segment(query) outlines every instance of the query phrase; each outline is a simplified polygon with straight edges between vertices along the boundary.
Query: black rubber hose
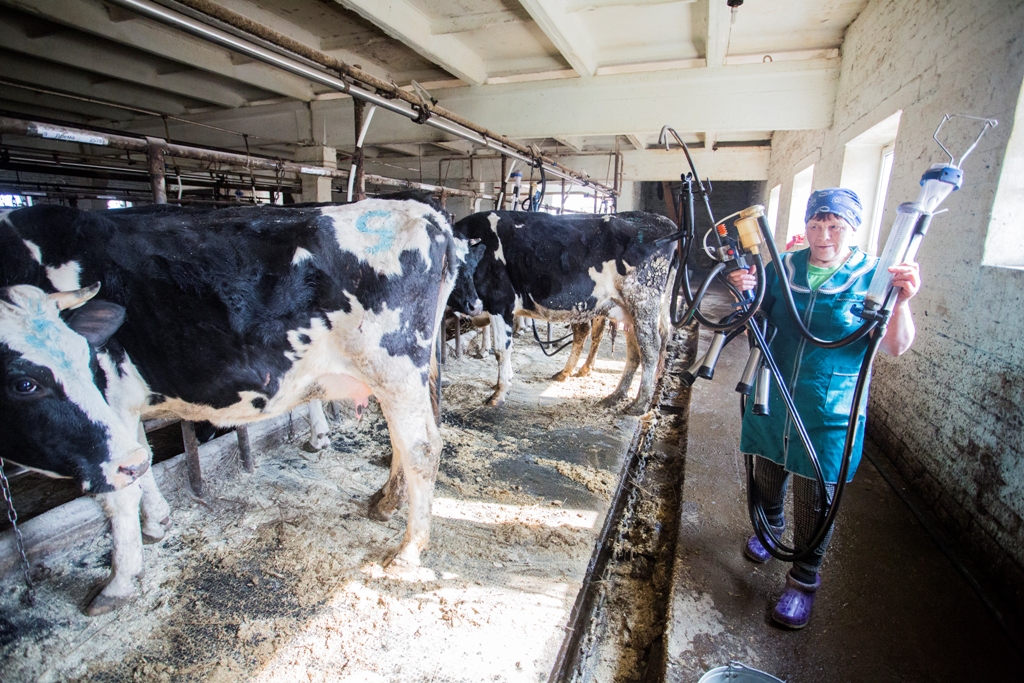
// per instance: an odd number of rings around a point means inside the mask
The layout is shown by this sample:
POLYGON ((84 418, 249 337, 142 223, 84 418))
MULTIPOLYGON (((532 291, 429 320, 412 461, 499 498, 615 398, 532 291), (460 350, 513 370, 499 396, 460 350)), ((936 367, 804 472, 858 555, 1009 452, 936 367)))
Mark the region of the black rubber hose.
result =
POLYGON ((536 321, 532 320, 533 336, 546 356, 550 357, 557 354, 572 343, 572 341, 566 342, 553 351, 548 352, 548 348, 556 345, 572 337, 574 333, 572 332, 560 338, 549 341, 545 341, 541 340, 536 328, 536 321))
MULTIPOLYGON (((847 481, 851 458, 861 414, 861 406, 866 392, 874 358, 884 333, 884 329, 871 338, 855 387, 853 409, 847 431, 841 463, 834 494, 830 502, 818 458, 790 396, 777 372, 778 368, 766 347, 762 345, 762 350, 775 378, 809 456, 821 489, 823 505, 819 512, 816 530, 808 544, 802 548, 793 548, 783 544, 770 527, 753 476, 753 455, 747 455, 748 487, 748 510, 755 533, 765 549, 776 558, 786 562, 798 561, 810 557, 825 537, 835 520, 847 481)), ((760 345, 763 340, 759 330, 754 327, 754 334, 760 345)))

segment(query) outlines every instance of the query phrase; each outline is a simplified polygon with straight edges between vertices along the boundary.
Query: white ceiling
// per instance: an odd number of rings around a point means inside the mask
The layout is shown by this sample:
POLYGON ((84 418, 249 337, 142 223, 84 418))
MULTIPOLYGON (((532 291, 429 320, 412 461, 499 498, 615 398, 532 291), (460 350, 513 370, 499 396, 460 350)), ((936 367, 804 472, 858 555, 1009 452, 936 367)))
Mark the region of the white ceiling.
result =
MULTIPOLYGON (((723 158, 708 164, 724 174, 757 176, 766 161, 765 148, 774 131, 825 127, 830 125, 844 32, 869 0, 747 0, 732 14, 725 0, 238 0, 216 0, 218 4, 300 42, 404 87, 417 80, 447 108, 495 131, 567 158, 566 164, 583 163, 580 153, 620 150, 631 157, 626 170, 640 180, 662 173, 656 144, 661 125, 672 124, 706 159, 713 152, 723 158)), ((168 129, 175 140, 243 150, 240 136, 152 116, 119 104, 248 133, 251 151, 290 157, 298 146, 320 142, 350 150, 354 139, 350 99, 98 0, 0 0, 5 17, 0 26, 0 109, 18 114, 161 135, 168 129)), ((472 146, 383 111, 375 119, 368 138, 371 158, 400 160, 470 150, 472 146)), ((172 0, 158 0, 170 8, 182 8, 172 0)))

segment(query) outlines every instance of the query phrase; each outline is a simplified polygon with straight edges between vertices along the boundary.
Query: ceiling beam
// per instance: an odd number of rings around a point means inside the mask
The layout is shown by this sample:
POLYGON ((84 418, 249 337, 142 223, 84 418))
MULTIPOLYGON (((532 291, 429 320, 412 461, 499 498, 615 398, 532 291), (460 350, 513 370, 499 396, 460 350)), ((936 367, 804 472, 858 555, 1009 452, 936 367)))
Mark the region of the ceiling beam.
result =
MULTIPOLYGON (((694 163, 703 178, 710 178, 715 181, 738 180, 767 180, 771 149, 766 147, 723 149, 716 152, 706 149, 690 150, 694 163)), ((644 151, 629 150, 622 152, 622 163, 623 181, 637 181, 678 180, 681 171, 690 170, 685 157, 677 148, 670 151, 652 149, 644 151)), ((603 183, 608 172, 608 157, 603 155, 588 155, 575 157, 559 157, 559 162, 577 171, 590 173, 591 178, 603 183)))
POLYGON ((469 154, 479 147, 468 141, 462 140, 454 140, 452 141, 432 141, 430 144, 457 154, 469 154))
POLYGON ((314 89, 308 81, 260 63, 236 64, 232 62, 231 52, 176 30, 145 19, 129 21, 112 22, 104 5, 97 0, 0 0, 0 4, 16 8, 37 16, 127 45, 152 54, 191 65, 197 68, 231 78, 278 95, 308 101, 314 98, 314 89))
MULTIPOLYGON (((598 77, 433 90, 433 94, 452 111, 514 139, 565 136, 621 135, 625 131, 654 136, 668 123, 683 135, 715 131, 720 134, 783 130, 817 130, 831 126, 840 63, 839 59, 802 62, 783 62, 598 77), (612 106, 608 103, 629 103, 633 106, 612 106)), ((438 139, 437 134, 393 116, 374 120, 369 142, 410 142, 438 139)), ((351 129, 351 105, 325 109, 327 131, 351 129)))
POLYGON ((568 148, 574 153, 579 153, 583 151, 584 139, 583 137, 560 135, 552 138, 561 145, 568 148))
POLYGON ((37 59, 52 61, 118 80, 139 84, 219 106, 240 107, 247 103, 247 98, 223 79, 194 69, 184 64, 154 59, 148 55, 119 50, 117 46, 84 34, 63 29, 58 33, 36 38, 29 38, 15 15, 0 23, 0 44, 9 49, 37 59))
POLYGON ((643 151, 646 149, 646 145, 639 135, 635 134, 625 134, 625 136, 634 149, 638 151, 643 151))
POLYGON ((696 0, 566 0, 566 12, 573 12, 588 11, 610 7, 615 7, 645 5, 656 5, 680 3, 692 3, 696 0))
POLYGON ((354 53, 346 49, 347 43, 339 45, 336 38, 323 38, 248 0, 217 0, 217 3, 232 11, 312 48, 327 52, 332 56, 349 64, 359 64, 361 69, 387 81, 392 79, 392 73, 386 66, 354 53))
POLYGON ((432 20, 431 25, 432 34, 443 35, 479 30, 503 24, 523 22, 524 16, 520 13, 508 9, 499 11, 465 15, 460 15, 432 20))
MULTIPOLYGON (((831 126, 840 59, 784 62, 658 72, 553 81, 430 90, 450 110, 513 139, 536 139, 557 136, 613 136, 631 132, 643 140, 655 140, 663 125, 670 124, 689 142, 702 142, 701 133, 711 130, 728 139, 727 134, 782 130, 820 130, 831 126), (642 106, 609 106, 609 103, 642 103, 642 106)), ((450 141, 445 134, 426 126, 414 126, 406 119, 382 110, 376 114, 365 144, 398 143, 429 143, 462 153, 472 144, 450 141)), ((317 118, 302 138, 327 136, 321 143, 340 148, 351 145, 353 127, 351 98, 318 101, 312 106, 317 118)), ((290 110, 305 120, 307 109, 297 103, 289 108, 282 104, 193 116, 197 120, 231 128, 242 125, 253 133, 281 139, 291 139, 286 132, 295 128, 274 119, 274 127, 257 125, 262 112, 290 110)))
MULTIPOLYGON (((722 66, 725 62, 730 28, 730 9, 726 3, 720 0, 705 0, 706 4, 705 8, 706 12, 704 26, 705 34, 703 38, 705 49, 706 65, 710 68, 722 66)), ((699 27, 701 22, 696 22, 699 27)))
POLYGON ((407 0, 390 0, 386 3, 375 0, 334 0, 340 5, 354 12, 375 25, 391 37, 400 41, 418 53, 471 85, 480 85, 487 80, 487 72, 483 59, 457 38, 451 35, 435 35, 432 31, 430 18, 407 0))
POLYGON ((418 157, 422 156, 421 146, 417 144, 403 144, 394 143, 390 144, 378 144, 374 147, 402 154, 408 157, 418 157))
POLYGON ((583 77, 593 76, 597 68, 597 50, 590 33, 583 21, 577 14, 566 11, 564 0, 518 0, 571 66, 583 77))

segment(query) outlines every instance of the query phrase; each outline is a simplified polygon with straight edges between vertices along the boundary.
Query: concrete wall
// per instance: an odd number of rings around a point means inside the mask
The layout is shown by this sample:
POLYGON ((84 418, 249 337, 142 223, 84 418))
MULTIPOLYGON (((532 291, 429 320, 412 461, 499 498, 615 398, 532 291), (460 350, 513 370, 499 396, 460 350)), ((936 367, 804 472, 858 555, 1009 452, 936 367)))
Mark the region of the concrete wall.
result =
MULTIPOLYGON (((916 198, 920 176, 931 163, 946 160, 930 137, 944 112, 996 117, 1000 122, 965 163, 965 186, 943 204, 950 212, 936 217, 919 254, 925 286, 912 304, 919 332, 914 347, 902 358, 879 357, 870 403, 868 430, 942 523, 1005 588, 1020 607, 1024 603, 1024 456, 1021 442, 1024 405, 1024 317, 1020 311, 1024 289, 1024 271, 982 265, 983 251, 1024 74, 1024 3, 993 0, 966 2, 951 0, 873 0, 849 28, 842 49, 842 65, 833 125, 824 131, 779 133, 774 139, 767 188, 782 183, 779 230, 784 230, 793 172, 815 162, 815 188, 839 184, 845 143, 902 109, 880 242, 883 246, 899 203, 916 198)), ((952 149, 964 150, 972 131, 965 126, 950 129, 952 149)))

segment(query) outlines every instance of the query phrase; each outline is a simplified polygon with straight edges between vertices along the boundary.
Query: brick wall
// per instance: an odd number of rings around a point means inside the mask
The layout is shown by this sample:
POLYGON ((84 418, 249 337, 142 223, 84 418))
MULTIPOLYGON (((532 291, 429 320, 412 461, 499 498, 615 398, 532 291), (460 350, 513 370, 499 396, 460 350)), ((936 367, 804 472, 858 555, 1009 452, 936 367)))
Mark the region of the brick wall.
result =
MULTIPOLYGON (((900 359, 879 355, 869 407, 868 431, 949 532, 957 537, 978 563, 1005 587, 1019 608, 1024 606, 1024 461, 1021 443, 1024 400, 1024 316, 1021 312, 1024 271, 981 265, 996 189, 1024 75, 1024 3, 992 0, 873 0, 849 28, 842 48, 842 65, 833 124, 827 131, 781 132, 774 139, 767 188, 782 183, 779 228, 784 231, 794 171, 815 162, 815 188, 839 184, 845 143, 895 112, 903 110, 880 241, 884 244, 898 204, 916 198, 919 178, 931 163, 946 160, 930 137, 944 112, 996 117, 1000 122, 965 163, 965 185, 942 205, 950 212, 937 216, 918 256, 925 285, 912 304, 919 333, 912 349, 900 359)), ((963 151, 970 132, 951 128, 951 145, 963 151)))

